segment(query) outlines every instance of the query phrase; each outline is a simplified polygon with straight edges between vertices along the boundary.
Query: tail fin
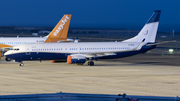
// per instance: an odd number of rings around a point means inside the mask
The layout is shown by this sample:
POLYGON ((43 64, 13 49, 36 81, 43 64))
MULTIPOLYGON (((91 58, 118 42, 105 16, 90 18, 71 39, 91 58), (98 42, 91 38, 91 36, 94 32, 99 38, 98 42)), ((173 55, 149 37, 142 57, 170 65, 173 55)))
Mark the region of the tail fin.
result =
POLYGON ((145 40, 144 44, 148 43, 151 42, 149 43, 154 43, 155 41, 156 36, 159 23, 160 16, 161 12, 160 10, 155 10, 154 12, 145 25, 142 29, 138 34, 138 35, 130 39, 123 41, 124 42, 141 42, 144 38, 145 40))
POLYGON ((48 36, 48 37, 45 42, 45 43, 56 42, 60 40, 63 41, 67 41, 67 36, 70 22, 71 16, 71 14, 65 14, 62 18, 54 28, 48 36))

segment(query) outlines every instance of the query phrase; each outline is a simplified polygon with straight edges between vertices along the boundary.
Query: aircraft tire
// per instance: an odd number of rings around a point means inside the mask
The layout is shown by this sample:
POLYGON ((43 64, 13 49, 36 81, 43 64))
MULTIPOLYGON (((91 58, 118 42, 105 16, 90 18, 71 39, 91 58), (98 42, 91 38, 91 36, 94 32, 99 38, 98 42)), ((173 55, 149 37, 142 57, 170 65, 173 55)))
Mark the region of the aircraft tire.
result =
POLYGON ((21 66, 21 67, 25 65, 22 63, 21 62, 19 66, 21 66))
POLYGON ((89 61, 88 64, 90 66, 94 66, 94 62, 93 61, 89 61))
POLYGON ((11 61, 11 59, 7 57, 4 59, 7 61, 11 61))

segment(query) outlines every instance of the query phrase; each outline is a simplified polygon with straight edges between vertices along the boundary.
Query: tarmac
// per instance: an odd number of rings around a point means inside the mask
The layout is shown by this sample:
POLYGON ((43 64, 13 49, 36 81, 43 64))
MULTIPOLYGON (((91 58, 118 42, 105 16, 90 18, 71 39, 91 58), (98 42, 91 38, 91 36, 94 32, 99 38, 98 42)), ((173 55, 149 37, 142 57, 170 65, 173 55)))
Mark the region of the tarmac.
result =
POLYGON ((19 63, 11 62, 6 62, 2 60, 0 62, 0 95, 28 94, 49 93, 54 93, 62 91, 62 92, 73 93, 99 94, 121 94, 125 93, 129 95, 154 96, 180 96, 180 56, 177 55, 161 54, 161 52, 155 50, 144 54, 140 54, 135 56, 124 58, 119 59, 103 60, 95 61, 95 66, 88 66, 87 63, 82 66, 74 64, 60 63, 52 63, 49 61, 41 61, 43 62, 35 61, 24 61, 24 66, 22 67, 19 66, 19 63))

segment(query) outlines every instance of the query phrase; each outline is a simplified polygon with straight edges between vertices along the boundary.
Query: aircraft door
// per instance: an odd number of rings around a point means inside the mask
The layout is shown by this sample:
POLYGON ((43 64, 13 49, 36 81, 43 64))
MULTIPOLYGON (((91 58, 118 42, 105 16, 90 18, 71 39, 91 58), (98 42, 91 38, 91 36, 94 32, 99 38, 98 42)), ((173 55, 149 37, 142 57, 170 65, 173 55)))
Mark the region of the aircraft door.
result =
POLYGON ((30 55, 31 54, 30 49, 30 47, 28 46, 24 46, 27 48, 25 48, 27 52, 26 51, 26 55, 30 55))

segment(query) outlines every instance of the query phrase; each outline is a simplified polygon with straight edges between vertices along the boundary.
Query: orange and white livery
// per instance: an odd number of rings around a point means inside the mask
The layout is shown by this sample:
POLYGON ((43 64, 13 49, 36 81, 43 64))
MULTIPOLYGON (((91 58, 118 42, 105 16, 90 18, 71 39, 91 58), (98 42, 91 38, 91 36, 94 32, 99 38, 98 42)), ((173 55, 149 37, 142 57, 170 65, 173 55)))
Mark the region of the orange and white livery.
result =
POLYGON ((63 17, 55 27, 52 31, 49 36, 45 42, 45 43, 49 43, 61 41, 70 41, 67 39, 67 35, 69 27, 71 16, 70 14, 67 14, 63 16, 63 17))
POLYGON ((71 16, 70 14, 65 14, 63 17, 58 23, 49 35, 44 37, 1 37, 0 40, 0 48, 7 48, 15 46, 22 44, 37 43, 49 43, 56 42, 54 43, 61 41, 74 41, 71 39, 67 39, 67 36, 70 22, 71 16))

